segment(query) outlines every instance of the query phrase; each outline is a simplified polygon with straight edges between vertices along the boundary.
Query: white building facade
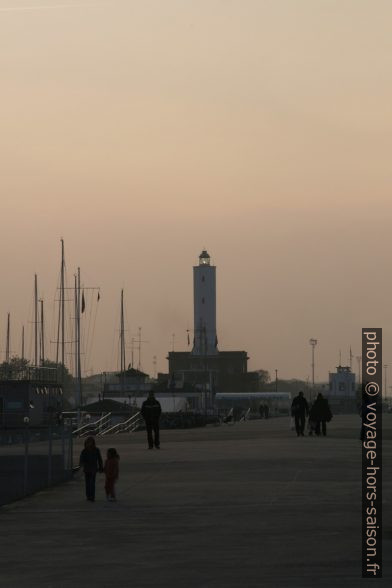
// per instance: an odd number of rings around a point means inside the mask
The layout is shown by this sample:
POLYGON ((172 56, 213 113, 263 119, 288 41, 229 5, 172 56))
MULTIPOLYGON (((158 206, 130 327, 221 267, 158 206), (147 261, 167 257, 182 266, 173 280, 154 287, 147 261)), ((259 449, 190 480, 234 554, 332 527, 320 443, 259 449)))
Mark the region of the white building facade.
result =
POLYGON ((349 366, 338 366, 336 373, 329 373, 329 391, 328 396, 331 398, 341 398, 354 399, 356 396, 356 390, 355 375, 349 366))
POLYGON ((203 250, 199 257, 199 265, 193 267, 194 305, 194 338, 192 354, 200 356, 208 356, 218 354, 216 326, 216 267, 210 265, 210 257, 207 251, 203 250))

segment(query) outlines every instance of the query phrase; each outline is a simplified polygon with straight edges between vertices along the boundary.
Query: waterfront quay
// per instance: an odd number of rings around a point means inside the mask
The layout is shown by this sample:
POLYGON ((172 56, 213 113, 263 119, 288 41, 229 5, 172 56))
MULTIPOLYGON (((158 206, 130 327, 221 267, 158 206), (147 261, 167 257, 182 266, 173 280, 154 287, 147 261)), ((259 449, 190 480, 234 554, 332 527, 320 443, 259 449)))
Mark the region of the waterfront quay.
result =
MULTIPOLYGON (((326 437, 295 437, 287 417, 192 429, 162 431, 161 449, 148 451, 144 431, 96 439, 104 457, 108 447, 116 447, 120 455, 120 476, 117 489, 118 503, 108 503, 105 499, 102 475, 97 477, 96 503, 85 502, 82 473, 77 473, 72 480, 0 508, 2 536, 0 586, 6 588, 184 587, 188 588, 281 587, 341 587, 375 586, 370 580, 361 580, 361 444, 359 440, 360 418, 355 415, 333 417, 326 437)), ((376 586, 390 586, 392 579, 392 467, 392 414, 384 416, 383 552, 384 578, 376 586)), ((74 443, 75 461, 83 445, 83 438, 74 443)))

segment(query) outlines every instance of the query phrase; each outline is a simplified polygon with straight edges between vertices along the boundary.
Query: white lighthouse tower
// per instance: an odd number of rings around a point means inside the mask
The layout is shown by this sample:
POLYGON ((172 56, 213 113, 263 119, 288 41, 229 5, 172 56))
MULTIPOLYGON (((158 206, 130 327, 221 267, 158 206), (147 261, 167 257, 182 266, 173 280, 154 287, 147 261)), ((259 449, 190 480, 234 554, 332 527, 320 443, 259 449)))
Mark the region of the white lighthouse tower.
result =
POLYGON ((199 257, 199 265, 193 267, 194 297, 194 343, 192 351, 192 355, 204 356, 218 354, 217 344, 216 321, 216 267, 210 265, 210 257, 206 250, 203 250, 199 257))

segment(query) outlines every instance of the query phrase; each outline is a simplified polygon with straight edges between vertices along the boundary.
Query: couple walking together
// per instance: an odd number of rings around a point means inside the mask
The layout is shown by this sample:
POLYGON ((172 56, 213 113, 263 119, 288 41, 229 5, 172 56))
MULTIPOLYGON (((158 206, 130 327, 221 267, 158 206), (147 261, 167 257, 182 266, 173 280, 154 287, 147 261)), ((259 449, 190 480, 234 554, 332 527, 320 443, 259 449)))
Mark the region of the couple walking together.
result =
POLYGON ((326 435, 327 430, 326 423, 332 419, 332 415, 328 401, 320 392, 310 409, 308 403, 301 390, 293 400, 291 408, 291 413, 295 421, 295 428, 298 436, 304 436, 305 422, 306 416, 309 416, 309 435, 315 434, 319 437, 321 430, 324 437, 326 435))

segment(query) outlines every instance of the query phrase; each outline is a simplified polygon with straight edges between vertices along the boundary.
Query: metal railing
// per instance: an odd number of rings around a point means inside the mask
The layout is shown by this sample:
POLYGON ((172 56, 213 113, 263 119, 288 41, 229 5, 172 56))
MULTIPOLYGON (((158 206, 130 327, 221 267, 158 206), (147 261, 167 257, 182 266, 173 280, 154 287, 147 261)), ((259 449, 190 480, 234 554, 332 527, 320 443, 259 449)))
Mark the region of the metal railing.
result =
POLYGON ((34 427, 27 425, 23 428, 6 429, 0 430, 0 505, 5 504, 24 497, 49 486, 69 480, 72 476, 73 467, 72 458, 72 431, 62 426, 34 427))
POLYGON ((111 421, 111 412, 101 416, 97 421, 89 422, 74 430, 72 435, 82 437, 88 435, 94 435, 99 434, 109 426, 111 421))
POLYGON ((232 407, 227 414, 222 418, 222 423, 225 424, 234 424, 234 410, 232 407))
POLYGON ((52 383, 56 384, 61 381, 59 369, 53 368, 37 366, 32 366, 21 368, 16 367, 11 364, 3 364, 0 368, 0 380, 19 380, 43 383, 52 383))
POLYGON ((241 416, 240 421, 240 422, 242 421, 243 422, 249 420, 250 415, 251 411, 251 410, 249 407, 246 412, 241 416))
POLYGON ((102 436, 109 434, 117 434, 123 432, 133 432, 137 430, 142 420, 141 413, 139 412, 124 421, 116 424, 108 428, 101 431, 100 434, 102 436))

